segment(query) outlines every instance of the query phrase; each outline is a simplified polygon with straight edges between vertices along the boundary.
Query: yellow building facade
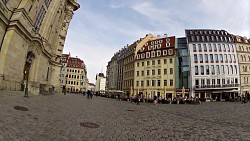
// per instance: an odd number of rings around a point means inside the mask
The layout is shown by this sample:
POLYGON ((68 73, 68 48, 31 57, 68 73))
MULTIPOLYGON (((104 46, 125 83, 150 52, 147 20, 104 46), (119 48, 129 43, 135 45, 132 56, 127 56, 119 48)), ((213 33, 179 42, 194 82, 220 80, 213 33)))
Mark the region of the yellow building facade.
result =
POLYGON ((0 75, 0 90, 18 90, 27 89, 30 94, 39 94, 53 90, 57 91, 61 91, 60 84, 60 78, 61 58, 62 53, 67 32, 74 11, 80 7, 76 0, 64 0, 66 1, 46 0, 9 0, 5 1, 0 1, 0 75))
POLYGON ((134 88, 133 90, 134 94, 138 94, 142 95, 144 99, 153 99, 155 95, 162 98, 160 99, 172 98, 176 96, 175 87, 175 37, 166 37, 166 34, 163 38, 159 37, 152 39, 147 42, 140 48, 136 54, 136 58, 134 64, 135 67, 134 72, 134 88))
POLYGON ((238 59, 240 74, 240 85, 241 83, 240 90, 240 96, 245 95, 250 93, 250 39, 245 38, 247 37, 237 36, 238 35, 234 36, 233 35, 234 39, 236 48, 236 51, 238 59))

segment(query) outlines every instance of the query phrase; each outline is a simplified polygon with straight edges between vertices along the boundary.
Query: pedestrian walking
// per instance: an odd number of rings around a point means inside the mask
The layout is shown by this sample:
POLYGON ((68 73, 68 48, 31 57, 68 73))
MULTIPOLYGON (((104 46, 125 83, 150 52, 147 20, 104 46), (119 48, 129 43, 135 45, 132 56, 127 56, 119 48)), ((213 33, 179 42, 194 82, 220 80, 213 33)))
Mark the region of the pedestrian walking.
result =
POLYGON ((87 98, 90 99, 90 95, 91 91, 89 89, 87 92, 87 98))
POLYGON ((66 86, 64 85, 63 88, 63 92, 65 96, 66 94, 66 86))
POLYGON ((141 98, 139 94, 138 94, 136 98, 136 101, 137 105, 140 105, 140 102, 141 98))
POLYGON ((154 95, 154 103, 156 106, 157 102, 157 97, 158 96, 154 95))

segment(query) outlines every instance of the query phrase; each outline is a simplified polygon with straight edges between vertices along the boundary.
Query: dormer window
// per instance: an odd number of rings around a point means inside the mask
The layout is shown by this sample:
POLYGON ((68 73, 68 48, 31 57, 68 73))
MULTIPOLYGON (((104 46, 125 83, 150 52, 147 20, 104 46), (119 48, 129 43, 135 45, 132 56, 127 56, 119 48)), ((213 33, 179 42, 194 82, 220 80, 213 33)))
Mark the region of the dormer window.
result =
POLYGON ((157 57, 161 56, 161 50, 157 50, 157 57))
POLYGON ((150 58, 150 52, 146 52, 146 58, 150 58))
POLYGON ((166 56, 167 54, 167 50, 163 50, 163 55, 166 56))
POLYGON ((155 51, 151 51, 151 57, 155 57, 155 51))
POLYGON ((152 46, 148 46, 148 50, 152 50, 152 46))

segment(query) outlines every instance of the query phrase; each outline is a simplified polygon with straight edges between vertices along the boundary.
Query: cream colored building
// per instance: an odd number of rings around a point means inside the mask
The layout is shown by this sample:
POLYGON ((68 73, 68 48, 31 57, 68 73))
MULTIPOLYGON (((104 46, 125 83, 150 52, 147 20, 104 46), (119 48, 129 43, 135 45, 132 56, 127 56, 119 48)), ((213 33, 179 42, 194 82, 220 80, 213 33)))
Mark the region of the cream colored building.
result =
POLYGON ((167 97, 171 98, 175 97, 175 37, 166 37, 166 35, 163 37, 157 36, 157 38, 152 39, 145 43, 136 54, 136 59, 134 65, 135 66, 134 73, 134 93, 143 95, 143 99, 153 99, 154 95, 159 96, 163 99, 167 97))
MULTIPOLYGON (((66 90, 69 92, 82 92, 87 90, 88 86, 87 75, 86 67, 83 61, 80 59, 76 57, 69 57, 67 62, 66 71, 65 82, 66 86, 66 90)), ((63 84, 64 82, 62 81, 61 83, 63 84)))
POLYGON ((57 0, 5 0, 0 2, 0 75, 0 90, 20 90, 27 86, 29 94, 39 94, 54 90, 61 91, 60 84, 61 57, 68 28, 73 15, 73 12, 81 6, 74 0, 67 0, 63 1, 57 0))
POLYGON ((240 85, 241 83, 240 90, 240 95, 245 95, 246 93, 250 93, 250 39, 245 38, 247 37, 242 37, 237 35, 235 36, 234 37, 233 35, 236 48, 236 52, 238 57, 239 68, 240 72, 240 85))

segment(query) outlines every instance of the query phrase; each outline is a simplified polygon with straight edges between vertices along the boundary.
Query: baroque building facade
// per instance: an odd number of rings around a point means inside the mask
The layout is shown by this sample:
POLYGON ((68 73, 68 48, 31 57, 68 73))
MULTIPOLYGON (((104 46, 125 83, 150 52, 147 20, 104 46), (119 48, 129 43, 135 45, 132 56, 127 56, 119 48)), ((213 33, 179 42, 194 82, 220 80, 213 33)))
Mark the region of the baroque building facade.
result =
POLYGON ((19 0, 5 0, 0 2, 0 61, 1 59, 0 68, 0 89, 15 90, 20 90, 24 87, 27 88, 28 92, 32 94, 39 94, 50 90, 61 91, 60 82, 61 57, 68 28, 75 10, 76 10, 81 6, 74 0, 63 0, 57 1, 53 0, 25 0, 27 1, 19 0))
POLYGON ((88 86, 88 82, 86 64, 85 66, 84 61, 76 57, 71 57, 70 54, 62 54, 62 63, 63 65, 61 69, 61 77, 60 79, 61 83, 61 87, 65 86, 67 91, 70 92, 83 92, 87 90, 88 86))
POLYGON ((248 39, 245 37, 244 37, 237 35, 233 35, 236 48, 236 50, 238 58, 240 74, 240 83, 241 81, 240 94, 241 96, 250 93, 250 39, 248 39))
POLYGON ((175 89, 175 36, 169 37, 165 34, 165 37, 158 36, 150 40, 143 45, 137 53, 135 61, 135 69, 134 84, 134 88, 136 93, 141 95, 145 99, 153 99, 154 96, 161 97, 161 99, 172 98, 176 96, 175 89))

